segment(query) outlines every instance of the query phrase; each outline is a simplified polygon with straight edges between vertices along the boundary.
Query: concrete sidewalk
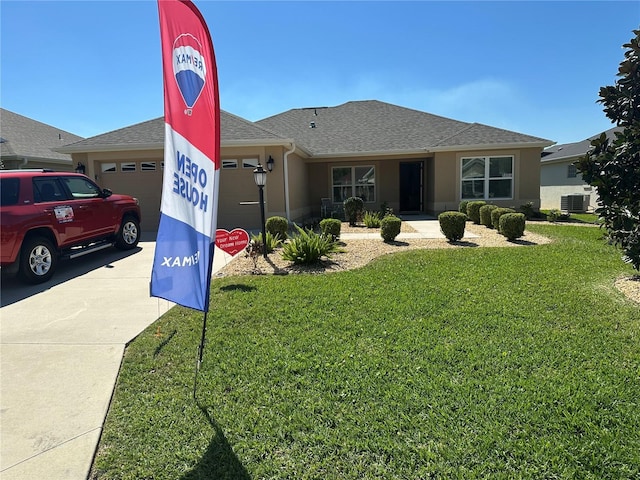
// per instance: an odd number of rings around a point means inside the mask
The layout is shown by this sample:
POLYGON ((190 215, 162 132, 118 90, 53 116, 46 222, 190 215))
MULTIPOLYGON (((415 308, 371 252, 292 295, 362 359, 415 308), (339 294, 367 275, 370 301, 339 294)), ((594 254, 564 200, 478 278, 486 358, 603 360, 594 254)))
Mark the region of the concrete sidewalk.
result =
MULTIPOLYGON (((138 249, 128 252, 109 250, 71 261, 61 262, 52 282, 36 286, 25 285, 14 279, 3 279, 1 292, 0 325, 0 477, 5 480, 45 479, 50 480, 81 480, 88 476, 119 371, 126 344, 173 306, 172 302, 150 297, 149 284, 155 243, 153 236, 144 235, 138 249)), ((406 219, 419 233, 403 234, 398 238, 443 238, 437 221, 419 217, 406 219)), ((216 249, 214 257, 214 273, 231 260, 230 256, 216 249)), ((377 232, 358 234, 361 238, 381 238, 377 232)))

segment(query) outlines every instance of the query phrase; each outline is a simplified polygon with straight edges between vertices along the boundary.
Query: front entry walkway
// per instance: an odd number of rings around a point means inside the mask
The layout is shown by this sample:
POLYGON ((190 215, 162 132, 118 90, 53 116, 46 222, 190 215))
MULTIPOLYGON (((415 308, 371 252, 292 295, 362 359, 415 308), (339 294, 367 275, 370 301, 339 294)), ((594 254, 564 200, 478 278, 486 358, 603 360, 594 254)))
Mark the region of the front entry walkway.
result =
MULTIPOLYGON (((442 234, 438 220, 428 216, 418 215, 404 215, 401 219, 413 228, 416 232, 401 232, 396 238, 397 240, 426 238, 427 239, 445 239, 445 236, 442 234)), ((341 233, 339 237, 343 240, 356 239, 380 239, 380 229, 371 229, 371 232, 366 231, 355 233, 341 233)), ((478 235, 465 231, 464 239, 478 238, 478 235)))

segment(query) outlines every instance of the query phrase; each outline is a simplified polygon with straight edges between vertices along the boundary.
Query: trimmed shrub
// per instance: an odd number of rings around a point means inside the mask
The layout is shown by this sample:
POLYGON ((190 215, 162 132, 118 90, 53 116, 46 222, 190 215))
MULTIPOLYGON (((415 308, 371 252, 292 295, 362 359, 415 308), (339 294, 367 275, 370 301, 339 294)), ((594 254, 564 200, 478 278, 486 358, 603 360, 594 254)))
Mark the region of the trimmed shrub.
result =
POLYGON ((265 226, 267 232, 271 233, 274 237, 277 236, 283 241, 288 238, 288 228, 289 226, 288 221, 286 218, 279 216, 274 216, 267 219, 265 226))
POLYGON ((341 231, 341 226, 342 222, 340 220, 331 218, 327 218, 320 221, 320 227, 322 235, 330 236, 334 241, 338 239, 340 235, 341 231))
POLYGON ((459 205, 459 209, 458 210, 459 212, 464 214, 467 215, 467 206, 469 202, 468 200, 462 200, 459 205))
POLYGON ((318 234, 310 230, 305 230, 295 224, 298 233, 293 236, 288 243, 284 244, 283 248, 282 257, 286 260, 292 261, 296 264, 311 264, 319 262, 323 256, 329 258, 331 254, 341 251, 337 243, 328 235, 318 234))
POLYGON ((346 218, 350 226, 355 226, 357 222, 361 220, 364 210, 364 202, 362 198, 356 197, 348 197, 344 202, 344 209, 346 218))
POLYGON ((526 216, 522 213, 507 213, 500 216, 499 223, 499 232, 503 235, 510 241, 512 241, 523 236, 526 222, 526 216))
POLYGON ((559 222, 566 221, 570 219, 570 213, 564 213, 557 209, 551 209, 547 214, 547 219, 551 222, 559 222))
POLYGON ((536 212, 534 208, 534 204, 533 202, 529 202, 525 204, 520 206, 520 212, 522 212, 525 216, 527 220, 534 218, 535 218, 536 214, 536 212))
POLYGON ((499 208, 501 207, 494 209, 491 213, 491 217, 492 223, 494 228, 499 231, 499 220, 501 216, 507 213, 516 213, 514 209, 508 208, 499 208))
POLYGON ((383 218, 388 215, 393 215, 393 208, 389 207, 388 202, 384 201, 386 202, 381 203, 379 213, 379 218, 383 218))
POLYGON ((480 223, 485 226, 489 228, 493 228, 493 225, 491 216, 491 212, 499 206, 488 204, 481 207, 479 211, 480 215, 480 223))
POLYGON ((442 212, 438 217, 439 224, 442 232, 449 242, 453 242, 458 241, 463 238, 467 219, 466 214, 454 211, 442 212))
POLYGON ((467 205, 467 211, 466 213, 469 219, 475 224, 480 224, 480 215, 479 211, 482 206, 486 205, 486 201, 470 201, 467 205))
POLYGON ((376 212, 366 211, 363 217, 363 222, 367 228, 379 228, 381 225, 381 218, 382 218, 380 214, 376 212))
POLYGON ((392 242, 397 237, 401 230, 401 219, 393 215, 388 215, 383 218, 381 222, 381 236, 385 242, 392 242))

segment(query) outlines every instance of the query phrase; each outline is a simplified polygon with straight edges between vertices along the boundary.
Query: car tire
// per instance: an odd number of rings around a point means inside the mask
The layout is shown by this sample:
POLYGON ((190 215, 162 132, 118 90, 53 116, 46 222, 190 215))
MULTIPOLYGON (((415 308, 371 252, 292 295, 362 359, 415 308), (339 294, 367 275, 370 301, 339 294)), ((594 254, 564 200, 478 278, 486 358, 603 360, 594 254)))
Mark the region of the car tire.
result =
POLYGON ((27 239, 22 246, 21 251, 19 271, 19 276, 25 281, 32 284, 42 283, 48 281, 53 275, 57 266, 58 259, 56 250, 51 241, 44 237, 36 236, 27 239))
POLYGON ((123 250, 132 249, 136 247, 140 239, 140 229, 139 222, 132 216, 126 216, 123 220, 117 235, 115 244, 116 248, 123 250))

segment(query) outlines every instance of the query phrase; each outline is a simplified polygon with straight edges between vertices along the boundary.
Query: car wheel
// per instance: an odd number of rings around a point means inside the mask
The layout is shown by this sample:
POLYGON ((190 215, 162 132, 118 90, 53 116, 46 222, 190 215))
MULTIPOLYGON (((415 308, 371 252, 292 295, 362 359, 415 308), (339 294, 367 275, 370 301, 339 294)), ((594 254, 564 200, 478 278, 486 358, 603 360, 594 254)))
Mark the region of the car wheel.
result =
POLYGON ((140 230, 139 223, 133 216, 126 216, 123 220, 117 235, 115 246, 120 249, 124 250, 131 249, 137 246, 140 238, 140 230))
POLYGON ((26 240, 22 247, 19 271, 20 277, 27 282, 34 284, 41 283, 49 280, 53 275, 57 265, 57 253, 52 243, 44 237, 33 237, 26 240))

